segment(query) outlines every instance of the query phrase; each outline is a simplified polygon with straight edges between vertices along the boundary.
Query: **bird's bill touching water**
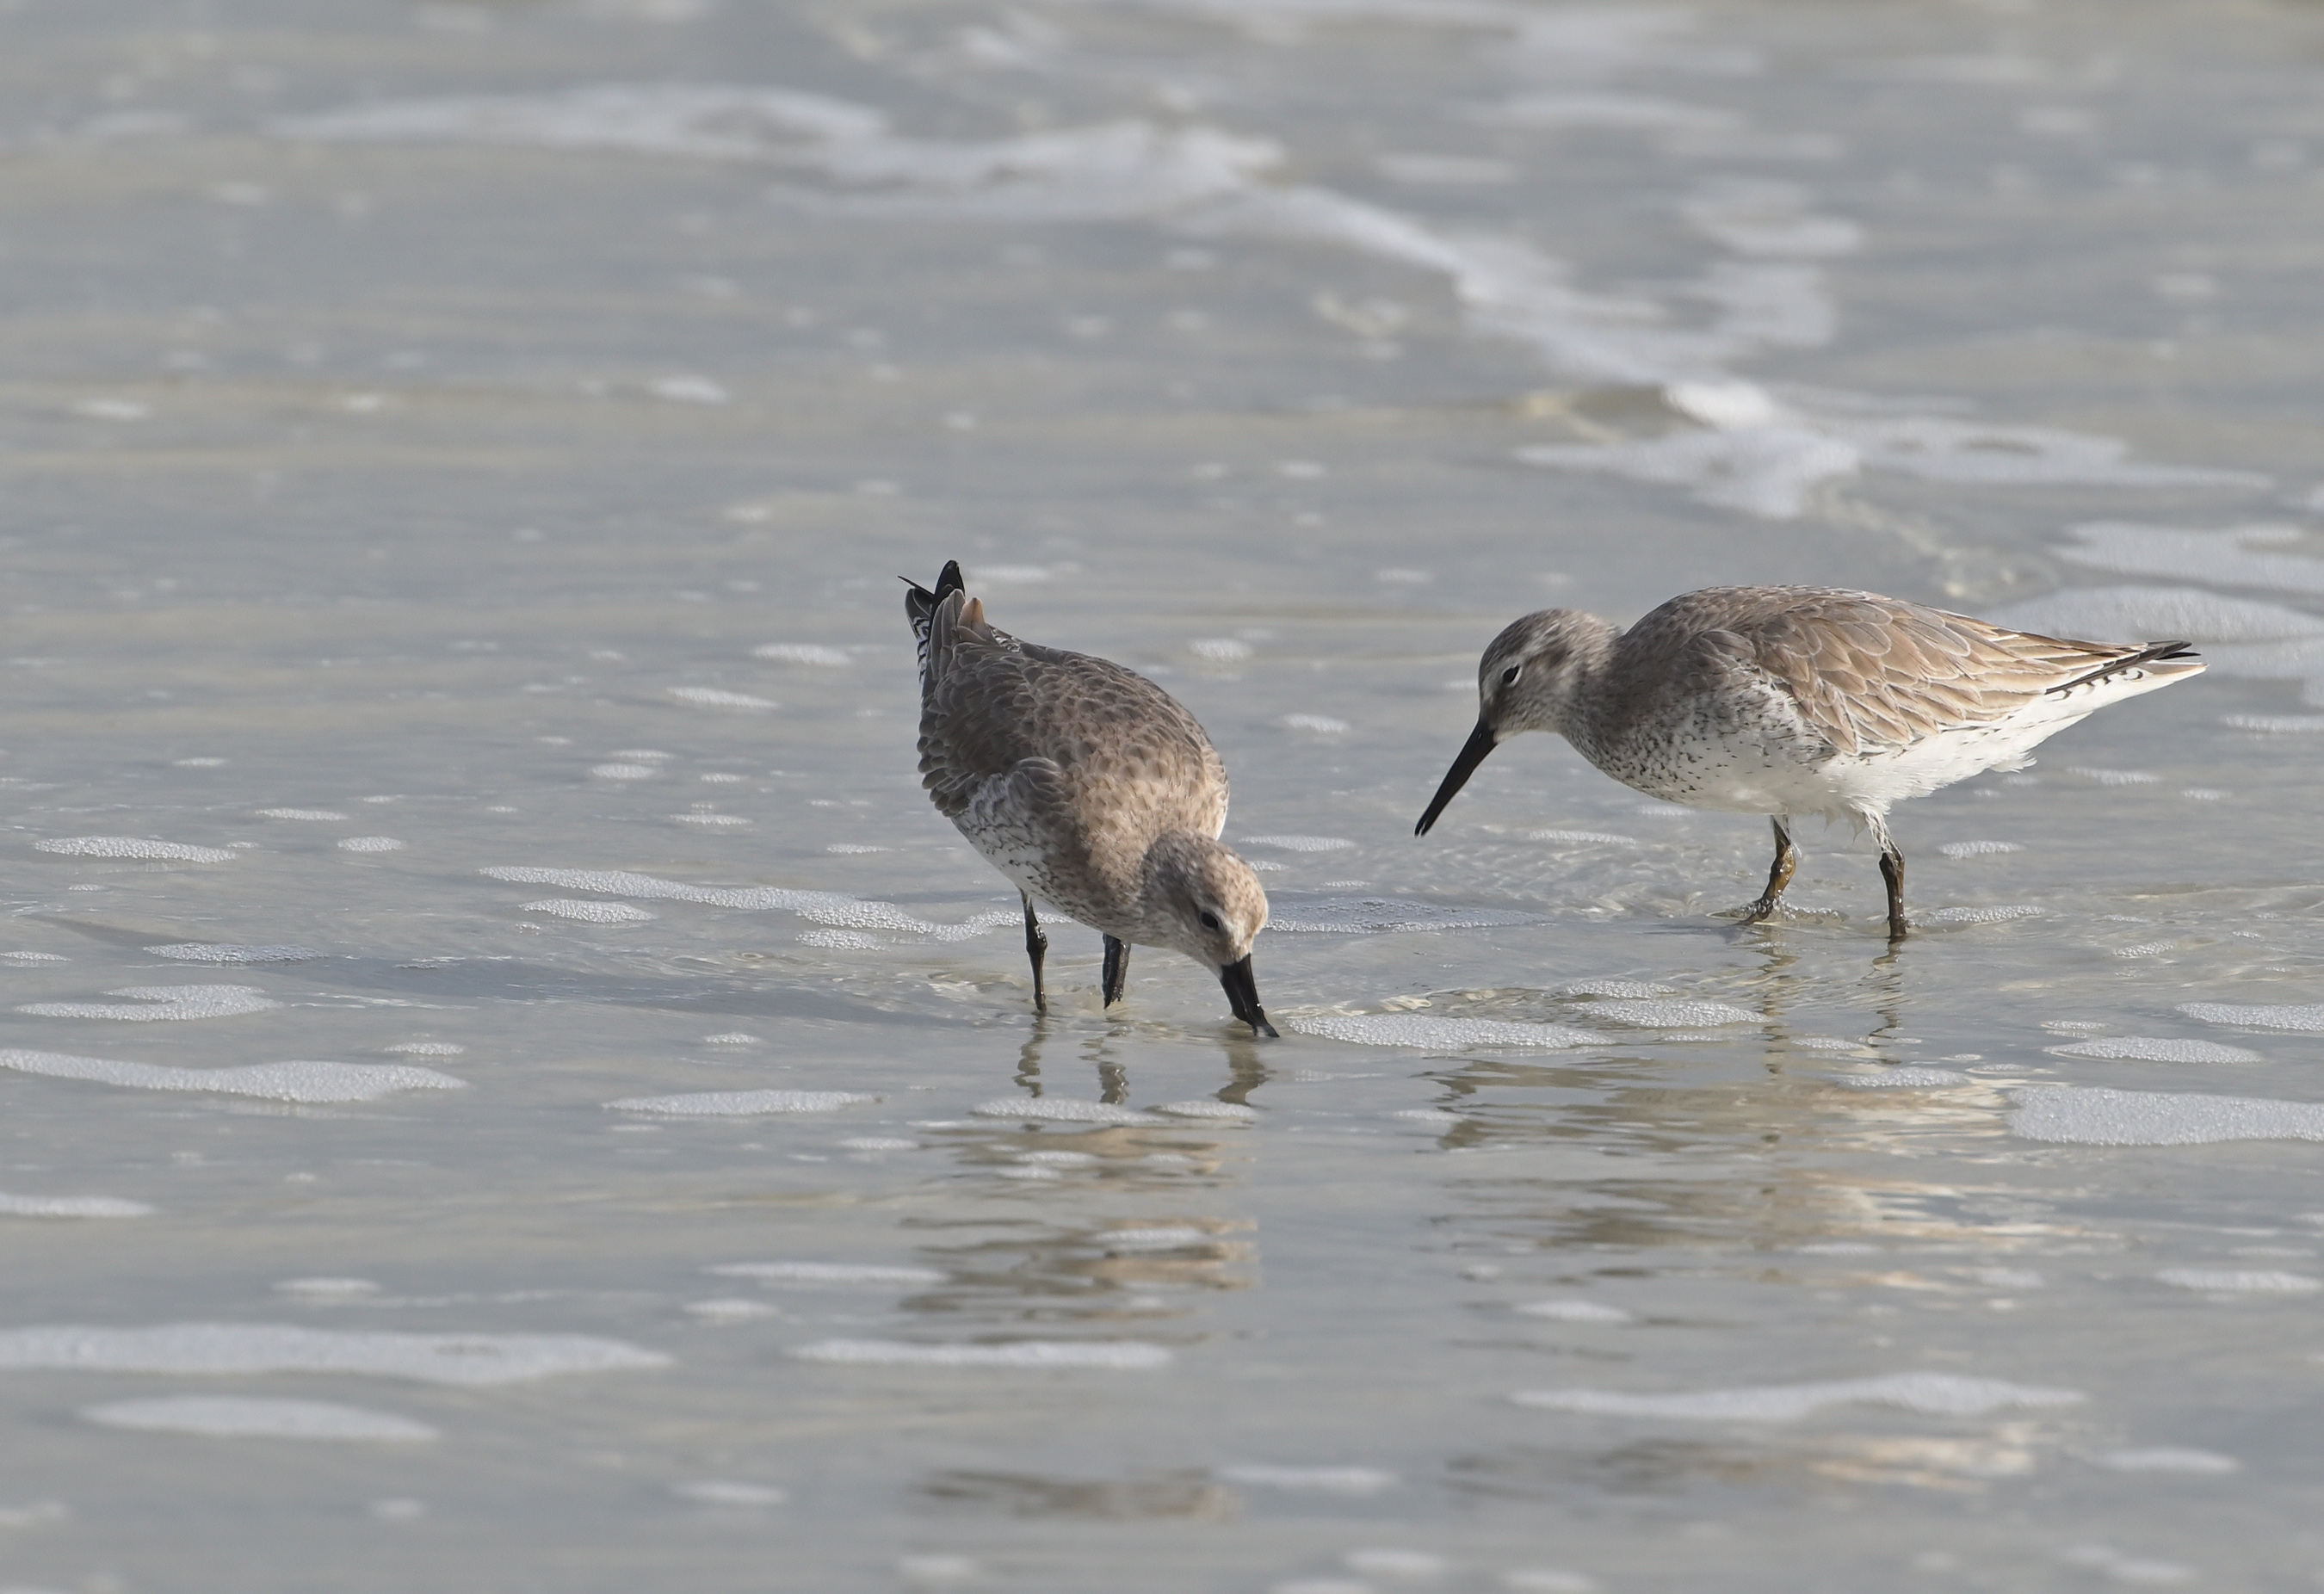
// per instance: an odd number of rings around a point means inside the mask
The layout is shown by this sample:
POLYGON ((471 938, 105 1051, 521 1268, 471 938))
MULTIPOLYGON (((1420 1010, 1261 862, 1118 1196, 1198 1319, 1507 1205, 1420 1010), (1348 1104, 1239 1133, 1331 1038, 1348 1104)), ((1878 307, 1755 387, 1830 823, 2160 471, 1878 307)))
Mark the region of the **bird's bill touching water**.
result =
POLYGON ((1222 982, 1236 1018, 1250 1025, 1255 1035, 1277 1039, 1278 1034, 1266 1018, 1257 994, 1251 956, 1248 953, 1237 962, 1222 965, 1220 970, 1222 982))
POLYGON ((1495 727, 1481 718, 1456 758, 1440 787, 1416 827, 1416 834, 1426 834, 1441 813, 1497 745, 1499 738, 1495 727))

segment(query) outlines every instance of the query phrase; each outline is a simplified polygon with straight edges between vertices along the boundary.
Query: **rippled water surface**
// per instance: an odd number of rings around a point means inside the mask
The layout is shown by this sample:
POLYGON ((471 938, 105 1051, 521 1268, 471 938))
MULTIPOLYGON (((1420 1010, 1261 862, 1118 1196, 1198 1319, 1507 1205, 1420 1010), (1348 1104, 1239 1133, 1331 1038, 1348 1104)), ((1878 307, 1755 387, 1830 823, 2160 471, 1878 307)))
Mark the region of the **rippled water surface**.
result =
POLYGON ((0 949, 0 1580, 14 1594, 414 1589, 1594 1590, 2310 1587, 2319 1579, 2324 981, 2313 770, 2324 740, 2324 12, 2287 4, 1531 5, 1513 0, 502 0, 0 1, 0 557, 10 916, 0 949), (1760 579, 1857 585, 2070 634, 2194 639, 2210 671, 2060 735, 2027 773, 1978 779, 1898 812, 1919 933, 1891 954, 1869 847, 1811 825, 1786 920, 1735 928, 1767 864, 1764 824, 1648 803, 1543 736, 1503 749, 1425 840, 1411 826, 1470 724, 1476 652, 1514 614, 1563 602, 1627 620, 1685 587, 1760 579), (913 774, 916 691, 898 584, 955 557, 1006 628, 1147 670, 1204 719, 1235 777, 1230 829, 1274 899, 1256 969, 1282 1040, 1243 1038, 1202 969, 1143 950, 1125 1009, 1100 1013, 1095 934, 1053 923, 1051 1016, 1034 1020, 1012 891, 928 807, 913 774))

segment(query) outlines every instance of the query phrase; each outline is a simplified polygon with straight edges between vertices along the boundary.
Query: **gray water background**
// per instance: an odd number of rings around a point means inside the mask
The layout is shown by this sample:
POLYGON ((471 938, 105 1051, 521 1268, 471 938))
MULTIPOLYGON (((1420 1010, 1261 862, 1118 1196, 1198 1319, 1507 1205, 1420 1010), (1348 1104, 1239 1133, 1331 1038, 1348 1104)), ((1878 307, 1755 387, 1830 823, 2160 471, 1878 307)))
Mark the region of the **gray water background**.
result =
POLYGON ((2324 13, 2307 4, 1700 5, 1685 10, 1417 0, 83 4, 0 0, 0 534, 9 914, 0 1031, 0 1584, 15 1590, 1028 1589, 2276 1589, 2316 1584, 2322 1137, 2315 765, 2324 718, 2324 13), (1920 933, 1891 956, 1869 849, 1812 825, 1788 921, 1739 935, 1720 916, 1757 891, 1765 825, 1650 805, 1545 737, 1505 747, 1425 841, 1410 826, 1470 723, 1476 651, 1515 613, 1568 602, 1627 621, 1677 590, 1735 580, 1849 584, 2083 635, 2193 637, 2214 668, 1897 815, 1920 933), (1199 968, 1141 951, 1126 1009, 1100 1014, 1095 935, 1054 924, 1049 1018, 1035 1022, 1010 890, 929 809, 912 773, 915 690, 897 583, 957 556, 1004 627, 1146 669, 1198 714, 1234 774, 1229 839, 1269 870, 1259 986, 1285 1038, 1250 1043, 1199 968), (688 1114, 607 1103, 762 1090, 803 1110, 688 1114))

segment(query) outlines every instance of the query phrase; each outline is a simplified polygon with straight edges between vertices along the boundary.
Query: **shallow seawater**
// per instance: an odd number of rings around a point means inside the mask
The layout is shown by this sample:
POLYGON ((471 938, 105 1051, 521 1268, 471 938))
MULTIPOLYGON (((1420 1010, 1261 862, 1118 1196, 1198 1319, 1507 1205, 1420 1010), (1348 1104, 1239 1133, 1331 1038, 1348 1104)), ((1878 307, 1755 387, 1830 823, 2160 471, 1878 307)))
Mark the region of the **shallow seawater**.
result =
POLYGON ((2324 736, 2323 13, 2287 4, 1553 6, 1490 0, 305 3, 0 1, 0 538, 9 917, 0 943, 0 1581, 17 1590, 761 1589, 1582 1590, 2307 1587, 2324 1575, 2317 1424, 2324 1268, 2324 936, 2312 786, 2324 736), (1627 621, 1678 590, 1734 580, 1855 585, 2073 634, 2191 638, 2211 669, 2061 734, 2024 774, 1982 777, 1898 811, 1918 934, 1891 954, 1869 848, 1810 825, 1786 920, 1737 929, 1768 862, 1764 823, 1652 804, 1537 736, 1499 751, 1425 839, 1411 828, 1471 722, 1477 651, 1516 613, 1570 603, 1627 621), (1273 897, 1256 970, 1280 1041, 1246 1039, 1201 969, 1142 949, 1126 1008, 1101 1015, 1096 935, 1053 921, 1051 1015, 1034 1018, 1012 893, 927 806, 914 773, 915 682, 898 586, 959 557, 999 624, 1150 672, 1204 721, 1235 778, 1230 830, 1273 897))

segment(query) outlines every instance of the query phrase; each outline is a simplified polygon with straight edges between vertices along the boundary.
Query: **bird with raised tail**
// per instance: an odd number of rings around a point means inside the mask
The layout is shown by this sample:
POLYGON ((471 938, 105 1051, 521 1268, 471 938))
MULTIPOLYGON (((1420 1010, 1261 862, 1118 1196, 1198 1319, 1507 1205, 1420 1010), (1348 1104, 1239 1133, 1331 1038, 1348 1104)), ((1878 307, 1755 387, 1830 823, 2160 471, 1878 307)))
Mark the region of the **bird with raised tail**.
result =
POLYGON ((922 696, 918 769, 935 806, 1020 892, 1037 1010, 1047 1011, 1042 968, 1048 942, 1036 915, 1036 898, 1103 936, 1102 1003, 1109 1008, 1124 995, 1130 946, 1157 945, 1182 952, 1217 974, 1235 1016, 1257 1035, 1276 1036, 1256 993, 1250 946, 1269 917, 1267 898, 1250 865, 1218 841, 1228 809, 1228 784, 1223 763, 1194 715, 1148 679, 1106 659, 1025 642, 989 624, 981 600, 967 597, 958 562, 946 563, 932 591, 909 583, 905 604, 918 646, 922 696))
POLYGON ((1480 720, 1416 828, 1424 834, 1499 742, 1530 730, 1561 733, 1597 768, 1646 794, 1697 807, 1770 815, 1776 851, 1764 893, 1744 911, 1747 923, 1773 915, 1798 862, 1790 821, 1801 814, 1850 821, 1879 844, 1891 941, 1905 936, 1903 859, 1886 825, 1891 806, 1986 770, 2023 769, 2035 745, 2107 704, 2166 686, 2206 668, 2183 640, 2117 645, 2041 637, 1873 593, 1807 586, 1704 588, 1670 600, 1624 631, 1591 613, 1554 608, 1510 623, 1483 652, 1479 669, 1480 720))

